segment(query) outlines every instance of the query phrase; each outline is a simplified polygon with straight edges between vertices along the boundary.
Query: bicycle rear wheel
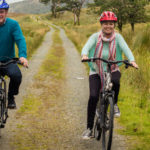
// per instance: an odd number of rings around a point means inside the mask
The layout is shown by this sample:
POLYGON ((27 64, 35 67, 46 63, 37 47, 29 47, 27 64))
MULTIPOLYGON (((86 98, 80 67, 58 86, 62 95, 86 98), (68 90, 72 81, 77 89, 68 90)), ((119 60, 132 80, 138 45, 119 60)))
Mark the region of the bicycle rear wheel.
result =
POLYGON ((112 97, 108 97, 106 101, 104 102, 106 102, 105 107, 105 115, 104 126, 102 130, 102 150, 111 150, 112 141, 113 133, 113 127, 114 111, 113 99, 112 97))

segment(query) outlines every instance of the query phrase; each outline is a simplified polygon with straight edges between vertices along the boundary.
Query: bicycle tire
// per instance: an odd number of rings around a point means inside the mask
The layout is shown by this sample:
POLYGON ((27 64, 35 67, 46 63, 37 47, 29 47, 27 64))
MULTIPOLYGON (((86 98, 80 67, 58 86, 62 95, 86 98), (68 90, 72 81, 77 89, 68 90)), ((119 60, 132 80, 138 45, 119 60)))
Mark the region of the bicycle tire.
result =
POLYGON ((0 128, 4 128, 4 114, 5 116, 4 109, 4 104, 3 100, 0 100, 0 112, 1 110, 0 119, 0 128))
POLYGON ((105 115, 106 113, 105 121, 105 125, 102 130, 102 150, 111 150, 112 141, 113 133, 113 127, 114 113, 114 109, 113 98, 109 96, 105 102, 106 102, 105 115))
POLYGON ((4 129, 4 104, 3 99, 0 99, 0 139, 2 135, 1 136, 1 131, 3 127, 4 129))
POLYGON ((0 139, 1 137, 1 128, 2 118, 1 115, 2 117, 2 113, 1 104, 2 104, 0 99, 0 139))
POLYGON ((0 83, 0 113, 1 111, 0 116, 0 128, 4 128, 5 119, 7 114, 6 109, 6 99, 5 95, 6 95, 5 87, 2 86, 2 80, 0 83))

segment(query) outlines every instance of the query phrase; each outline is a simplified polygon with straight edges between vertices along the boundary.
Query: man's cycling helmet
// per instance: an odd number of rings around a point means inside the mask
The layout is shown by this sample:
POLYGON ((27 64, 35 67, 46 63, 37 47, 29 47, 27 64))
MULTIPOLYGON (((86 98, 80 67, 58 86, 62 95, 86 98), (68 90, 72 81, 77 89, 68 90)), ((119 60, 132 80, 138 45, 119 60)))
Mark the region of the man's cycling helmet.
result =
POLYGON ((109 11, 106 11, 102 13, 100 17, 100 22, 108 21, 112 21, 117 22, 117 18, 115 14, 113 12, 109 11))
POLYGON ((8 4, 6 1, 7 0, 0 0, 0 9, 9 9, 9 5, 8 4))

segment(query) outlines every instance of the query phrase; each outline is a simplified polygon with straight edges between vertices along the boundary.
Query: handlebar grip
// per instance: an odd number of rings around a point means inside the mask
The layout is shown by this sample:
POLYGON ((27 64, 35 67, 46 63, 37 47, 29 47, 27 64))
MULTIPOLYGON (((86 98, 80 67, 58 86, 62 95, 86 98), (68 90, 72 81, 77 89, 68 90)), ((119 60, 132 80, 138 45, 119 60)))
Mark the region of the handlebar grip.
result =
POLYGON ((82 62, 95 62, 97 60, 95 58, 91 58, 89 59, 84 59, 80 61, 82 62))
POLYGON ((89 60, 85 59, 83 60, 80 61, 82 62, 89 62, 89 60))

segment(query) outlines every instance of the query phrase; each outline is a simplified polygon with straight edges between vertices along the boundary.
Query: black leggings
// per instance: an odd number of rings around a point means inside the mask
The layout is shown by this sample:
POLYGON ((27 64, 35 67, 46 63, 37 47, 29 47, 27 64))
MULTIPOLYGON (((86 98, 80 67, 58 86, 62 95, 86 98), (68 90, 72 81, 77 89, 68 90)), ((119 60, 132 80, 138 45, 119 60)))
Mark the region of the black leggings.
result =
MULTIPOLYGON (((88 128, 92 129, 93 127, 95 114, 96 108, 97 103, 99 98, 100 86, 101 85, 100 80, 100 76, 98 74, 94 74, 89 76, 89 81, 90 95, 88 103, 87 114, 88 112, 87 117, 87 128, 88 128)), ((115 91, 115 95, 114 104, 117 104, 119 91, 120 87, 120 81, 121 73, 118 71, 114 72, 113 71, 112 76, 113 90, 115 91)))

